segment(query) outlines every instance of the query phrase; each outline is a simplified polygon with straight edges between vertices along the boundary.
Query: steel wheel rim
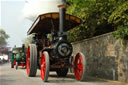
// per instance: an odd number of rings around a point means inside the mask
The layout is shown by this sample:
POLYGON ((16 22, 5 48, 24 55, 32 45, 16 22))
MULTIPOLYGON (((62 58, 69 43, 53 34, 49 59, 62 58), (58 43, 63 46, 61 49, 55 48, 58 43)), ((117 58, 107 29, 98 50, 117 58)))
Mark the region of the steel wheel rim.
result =
POLYGON ((30 67, 30 47, 28 47, 27 52, 27 63, 26 65, 27 69, 27 75, 29 75, 30 67))
POLYGON ((43 81, 45 77, 46 67, 46 63, 45 54, 43 54, 41 58, 41 78, 43 81))
POLYGON ((74 62, 75 67, 74 68, 74 73, 77 80, 81 80, 83 73, 83 63, 82 56, 79 54, 77 54, 74 62))

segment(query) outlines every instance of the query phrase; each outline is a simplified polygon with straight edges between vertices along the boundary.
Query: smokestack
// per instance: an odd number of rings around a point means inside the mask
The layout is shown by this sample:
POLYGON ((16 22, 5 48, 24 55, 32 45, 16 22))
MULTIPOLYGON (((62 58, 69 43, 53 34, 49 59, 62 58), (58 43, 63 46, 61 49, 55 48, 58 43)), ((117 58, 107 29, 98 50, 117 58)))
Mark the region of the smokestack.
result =
POLYGON ((64 5, 60 5, 58 6, 59 8, 59 36, 62 36, 64 32, 65 26, 65 18, 66 6, 64 5))

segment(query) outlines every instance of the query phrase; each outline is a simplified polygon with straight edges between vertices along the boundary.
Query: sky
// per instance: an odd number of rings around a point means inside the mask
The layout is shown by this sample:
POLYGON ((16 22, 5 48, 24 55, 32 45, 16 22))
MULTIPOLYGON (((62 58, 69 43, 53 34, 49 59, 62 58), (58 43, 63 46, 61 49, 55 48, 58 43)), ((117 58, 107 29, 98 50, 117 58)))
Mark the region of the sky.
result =
POLYGON ((63 4, 64 1, 65 3, 65 0, 0 0, 0 29, 4 29, 5 31, 10 37, 8 40, 8 45, 9 43, 8 47, 14 47, 16 44, 16 47, 20 47, 22 46, 23 42, 27 36, 27 32, 38 15, 49 12, 58 12, 59 10, 58 5, 63 4), (30 21, 31 20, 33 21, 30 21))
POLYGON ((5 32, 11 37, 7 40, 9 45, 7 46, 12 47, 14 47, 15 44, 17 47, 21 47, 23 43, 23 42, 27 36, 27 31, 30 27, 32 23, 32 22, 28 20, 23 17, 23 10, 25 3, 25 1, 23 0, 0 0, 0 30, 1 28, 5 30, 5 32))

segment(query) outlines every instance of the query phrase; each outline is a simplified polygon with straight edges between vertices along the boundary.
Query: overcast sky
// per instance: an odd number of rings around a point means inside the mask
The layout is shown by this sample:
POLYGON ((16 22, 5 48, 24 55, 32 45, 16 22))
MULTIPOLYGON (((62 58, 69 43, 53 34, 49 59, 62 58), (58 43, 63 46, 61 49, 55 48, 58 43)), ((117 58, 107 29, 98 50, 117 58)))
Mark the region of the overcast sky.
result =
POLYGON ((14 47, 15 44, 17 47, 22 46, 23 42, 27 36, 27 31, 31 26, 33 22, 31 21, 30 21, 31 20, 35 20, 37 16, 44 13, 53 12, 58 12, 59 10, 58 5, 62 4, 66 1, 64 0, 0 0, 0 28, 4 29, 6 32, 10 37, 8 40, 8 43, 10 47, 14 47), (25 19, 26 17, 27 19, 25 19), (29 19, 31 19, 29 20, 28 19, 29 19))
POLYGON ((23 17, 23 13, 22 12, 25 2, 26 1, 20 0, 0 0, 0 28, 4 29, 6 32, 10 37, 8 40, 9 45, 10 47, 14 47, 15 44, 18 47, 22 45, 23 41, 27 36, 27 31, 30 27, 32 23, 33 22, 31 22, 23 17))

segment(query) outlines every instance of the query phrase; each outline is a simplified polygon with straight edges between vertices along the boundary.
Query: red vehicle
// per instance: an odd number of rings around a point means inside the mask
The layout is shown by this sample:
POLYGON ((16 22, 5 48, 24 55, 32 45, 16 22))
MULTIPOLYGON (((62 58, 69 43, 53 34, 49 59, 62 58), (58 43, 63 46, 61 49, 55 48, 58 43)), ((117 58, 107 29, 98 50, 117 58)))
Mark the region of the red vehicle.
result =
POLYGON ((33 34, 35 35, 32 40, 33 44, 29 44, 27 51, 27 75, 30 77, 36 76, 37 68, 38 66, 40 69, 41 73, 41 77, 44 82, 48 80, 48 76, 50 71, 56 71, 57 75, 63 77, 64 77, 67 75, 69 67, 74 69, 74 74, 76 79, 81 81, 85 78, 86 70, 86 59, 84 55, 80 52, 73 56, 72 55, 73 48, 70 42, 68 42, 67 38, 68 34, 67 31, 77 26, 81 23, 81 20, 78 18, 74 16, 67 14, 65 14, 65 7, 66 6, 62 5, 60 7, 59 5, 60 12, 58 13, 48 13, 40 15, 38 17, 31 27, 28 31, 28 35, 33 34), (74 58, 73 63, 69 61, 73 58, 72 57, 74 58), (48 37, 49 33, 51 37, 50 37, 51 39, 48 38, 48 37))

